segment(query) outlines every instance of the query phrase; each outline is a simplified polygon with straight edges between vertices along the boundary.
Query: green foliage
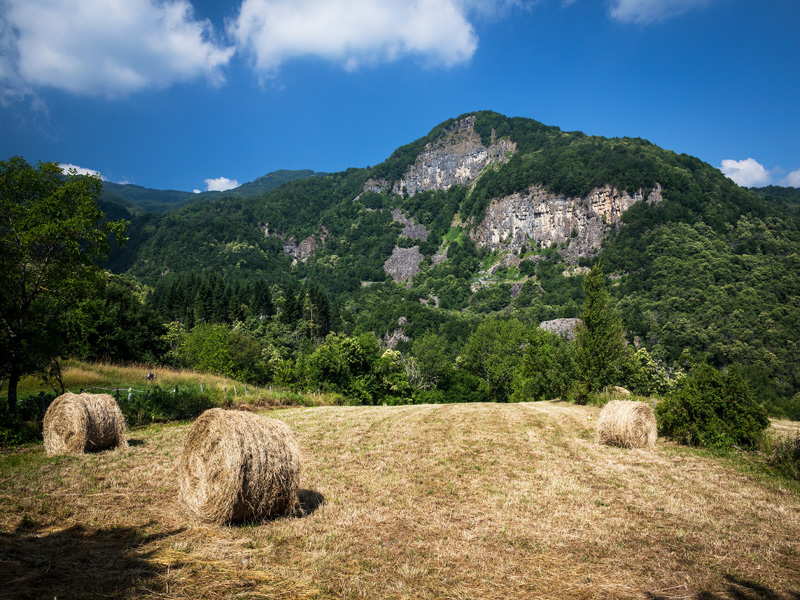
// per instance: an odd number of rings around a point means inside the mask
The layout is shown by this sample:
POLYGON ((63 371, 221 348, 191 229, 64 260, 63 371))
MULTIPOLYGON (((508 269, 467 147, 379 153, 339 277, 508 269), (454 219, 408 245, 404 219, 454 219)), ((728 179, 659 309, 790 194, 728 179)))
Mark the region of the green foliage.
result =
POLYGON ((622 323, 619 316, 613 308, 610 295, 606 289, 603 274, 599 264, 594 266, 589 274, 584 278, 583 285, 586 298, 581 316, 581 322, 576 331, 576 363, 580 380, 592 391, 617 383, 620 377, 621 365, 624 355, 624 344, 622 323))
POLYGON ((735 445, 746 448, 756 448, 763 439, 763 434, 769 423, 766 412, 754 397, 746 382, 737 369, 721 372, 707 365, 700 365, 678 388, 656 407, 656 415, 660 432, 688 445, 722 448, 735 445))
POLYGON ((177 353, 182 365, 199 371, 213 373, 258 384, 267 383, 271 378, 271 369, 262 352, 262 345, 251 336, 231 329, 223 325, 199 324, 184 335, 177 353))
POLYGON ((168 349, 163 339, 164 327, 151 305, 143 300, 145 292, 142 286, 129 278, 107 275, 106 280, 98 287, 96 296, 79 300, 76 306, 65 315, 60 325, 67 337, 64 354, 85 360, 99 361, 103 360, 127 362, 156 363, 163 359, 168 349))
POLYGON ((124 390, 114 394, 129 426, 137 426, 155 422, 162 422, 176 420, 193 419, 209 408, 222 405, 224 398, 209 389, 204 391, 198 386, 184 386, 169 388, 154 385, 145 390, 138 390, 128 393, 124 390))
POLYGON ((573 384, 575 375, 574 345, 561 336, 536 328, 531 332, 531 336, 513 383, 513 401, 547 400, 563 396, 573 384))
POLYGON ((649 229, 643 222, 644 214, 634 213, 628 225, 640 231, 629 239, 626 227, 604 253, 617 270, 630 271, 616 291, 619 295, 618 307, 630 336, 637 335, 651 348, 659 348, 665 361, 676 362, 686 352, 696 361, 709 363, 720 368, 737 363, 747 367, 747 376, 765 399, 774 403, 794 395, 800 388, 800 373, 795 367, 800 361, 800 255, 800 224, 796 219, 773 217, 766 219, 745 215, 740 216, 734 225, 719 232, 704 223, 673 223, 649 229))
POLYGON ((674 369, 668 369, 657 363, 645 347, 643 347, 634 352, 626 351, 623 356, 621 367, 621 380, 625 388, 637 395, 644 396, 663 396, 669 393, 678 385, 685 375, 680 368, 674 369))
POLYGON ((101 279, 97 263, 111 251, 110 236, 122 243, 125 222, 102 222, 103 215, 96 202, 101 186, 100 178, 73 174, 64 176, 56 163, 40 163, 34 168, 19 156, 6 161, 0 161, 0 290, 0 377, 8 376, 8 400, 10 413, 16 411, 16 384, 22 375, 42 369, 55 358, 65 341, 61 321, 65 314, 75 307, 79 299, 92 296, 101 279))
POLYGON ((397 399, 409 397, 411 390, 398 352, 389 350, 382 353, 377 339, 372 334, 364 334, 354 337, 349 337, 338 334, 330 334, 311 354, 301 360, 296 368, 298 375, 297 385, 341 393, 353 399, 360 404, 378 404, 388 397, 397 399))
POLYGON ((422 390, 435 389, 447 383, 452 375, 453 367, 451 359, 446 350, 446 343, 444 339, 431 330, 414 339, 412 350, 419 372, 417 387, 422 390))
POLYGON ((483 389, 490 400, 506 402, 510 399, 514 377, 522 360, 525 345, 530 337, 528 330, 521 322, 515 319, 506 320, 490 319, 481 323, 469 338, 459 358, 460 368, 483 381, 483 389))

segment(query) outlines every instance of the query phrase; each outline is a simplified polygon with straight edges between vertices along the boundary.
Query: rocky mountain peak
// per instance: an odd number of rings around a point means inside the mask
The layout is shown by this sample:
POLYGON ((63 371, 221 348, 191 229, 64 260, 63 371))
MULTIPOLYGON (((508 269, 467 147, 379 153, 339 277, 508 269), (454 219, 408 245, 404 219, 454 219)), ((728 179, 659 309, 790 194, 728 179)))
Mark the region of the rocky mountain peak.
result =
MULTIPOLYGON (((480 136, 475 130, 475 115, 469 115, 453 123, 443 136, 427 144, 400 180, 395 182, 392 187, 392 193, 410 196, 424 191, 445 190, 455 184, 468 185, 474 181, 488 165, 505 163, 517 150, 516 143, 503 139, 497 140, 493 135, 489 146, 484 146, 480 136)), ((371 179, 365 184, 365 190, 379 192, 387 191, 390 181, 371 179)))

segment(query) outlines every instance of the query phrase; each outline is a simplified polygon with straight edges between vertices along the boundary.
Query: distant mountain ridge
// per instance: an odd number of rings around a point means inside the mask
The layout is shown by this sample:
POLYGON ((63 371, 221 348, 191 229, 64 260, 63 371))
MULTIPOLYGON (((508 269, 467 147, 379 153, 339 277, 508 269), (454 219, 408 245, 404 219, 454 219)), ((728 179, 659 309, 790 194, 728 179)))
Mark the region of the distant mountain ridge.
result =
POLYGON ((162 212, 176 208, 201 199, 218 199, 224 197, 254 197, 272 190, 288 182, 327 174, 307 170, 279 170, 271 172, 252 181, 223 192, 211 191, 197 193, 174 190, 164 190, 149 188, 133 184, 121 184, 110 182, 103 182, 103 190, 100 198, 101 206, 107 214, 109 210, 115 215, 122 215, 126 212, 133 216, 151 212, 162 212))
POLYGON ((583 299, 582 278, 588 267, 600 260, 617 303, 631 344, 641 344, 672 364, 706 362, 721 367, 737 363, 764 375, 765 386, 785 399, 800 390, 800 259, 799 189, 789 188, 750 190, 739 186, 714 167, 697 158, 669 151, 640 138, 608 138, 567 131, 529 119, 482 111, 444 121, 424 137, 399 148, 380 165, 291 181, 258 195, 215 194, 163 213, 151 212, 132 219, 128 245, 111 257, 108 268, 144 281, 162 295, 179 288, 186 277, 219 277, 233 284, 259 280, 279 290, 308 281, 326 291, 339 307, 349 329, 392 335, 403 320, 402 335, 412 339, 425 330, 441 331, 453 345, 484 316, 515 316, 528 323, 578 316, 583 299))

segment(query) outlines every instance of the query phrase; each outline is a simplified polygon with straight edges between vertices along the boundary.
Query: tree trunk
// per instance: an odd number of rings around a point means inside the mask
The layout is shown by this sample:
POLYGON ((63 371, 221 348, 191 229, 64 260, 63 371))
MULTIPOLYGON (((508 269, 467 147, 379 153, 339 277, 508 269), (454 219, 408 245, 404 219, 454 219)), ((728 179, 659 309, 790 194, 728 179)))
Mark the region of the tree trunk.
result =
POLYGON ((17 411, 17 385, 20 377, 19 372, 19 368, 15 362, 11 366, 8 382, 8 391, 7 395, 8 399, 8 407, 10 415, 15 415, 17 411))

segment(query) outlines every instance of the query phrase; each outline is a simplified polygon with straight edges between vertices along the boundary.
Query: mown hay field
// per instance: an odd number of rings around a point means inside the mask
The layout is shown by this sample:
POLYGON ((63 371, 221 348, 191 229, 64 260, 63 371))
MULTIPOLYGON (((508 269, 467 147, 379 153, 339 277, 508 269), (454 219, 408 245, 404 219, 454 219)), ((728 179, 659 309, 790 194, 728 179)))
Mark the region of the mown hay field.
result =
POLYGON ((200 525, 189 519, 178 503, 176 468, 189 423, 156 425, 130 431, 131 447, 78 456, 46 457, 41 447, 0 455, 0 597, 17 598, 370 598, 504 599, 509 598, 745 598, 800 599, 800 488, 763 475, 748 459, 715 458, 659 439, 655 450, 630 450, 596 443, 597 408, 546 402, 517 404, 293 408, 268 413, 290 425, 303 454, 300 499, 308 515, 234 527, 200 525))

